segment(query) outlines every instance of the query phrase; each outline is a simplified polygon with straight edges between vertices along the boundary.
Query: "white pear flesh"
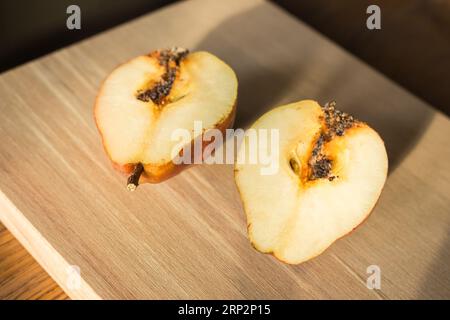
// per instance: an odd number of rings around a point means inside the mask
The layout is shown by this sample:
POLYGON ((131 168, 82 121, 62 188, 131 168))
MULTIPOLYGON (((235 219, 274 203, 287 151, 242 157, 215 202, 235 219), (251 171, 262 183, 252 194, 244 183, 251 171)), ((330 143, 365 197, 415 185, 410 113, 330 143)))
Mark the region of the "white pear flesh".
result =
MULTIPOLYGON (((279 146, 279 171, 273 175, 261 175, 262 164, 237 163, 235 167, 235 179, 240 193, 247 218, 249 238, 255 249, 265 253, 271 253, 280 260, 292 264, 297 264, 308 260, 320 254, 336 240, 352 231, 369 215, 379 197, 387 176, 388 162, 384 143, 378 134, 366 124, 361 122, 349 129, 341 136, 336 136, 325 145, 326 152, 333 158, 331 172, 333 179, 324 178, 307 181, 299 177, 290 164, 291 159, 295 159, 299 166, 299 171, 306 169, 313 145, 323 128, 324 111, 316 101, 306 100, 276 108, 265 114, 252 125, 250 129, 278 129, 280 137, 279 146)), ((249 140, 245 139, 239 153, 250 151, 249 140)), ((239 154, 238 159, 244 155, 239 154)))

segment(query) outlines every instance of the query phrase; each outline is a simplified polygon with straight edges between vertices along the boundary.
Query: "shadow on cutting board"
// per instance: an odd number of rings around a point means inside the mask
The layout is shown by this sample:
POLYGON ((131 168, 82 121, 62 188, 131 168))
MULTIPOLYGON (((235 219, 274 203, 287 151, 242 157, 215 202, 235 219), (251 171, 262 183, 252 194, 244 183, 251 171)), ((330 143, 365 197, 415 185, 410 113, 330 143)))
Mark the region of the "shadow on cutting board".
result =
POLYGON ((230 65, 236 72, 239 82, 238 104, 235 127, 248 127, 261 115, 275 106, 303 99, 314 99, 323 104, 331 100, 336 100, 340 109, 348 112, 366 122, 379 132, 385 143, 388 151, 390 172, 392 172, 413 147, 427 127, 434 112, 431 108, 425 108, 422 101, 413 97, 378 73, 345 52, 334 47, 330 42, 307 26, 302 24, 303 32, 291 32, 291 27, 297 30, 299 22, 294 19, 286 20, 285 13, 278 9, 276 14, 268 16, 263 7, 259 5, 224 21, 199 42, 195 50, 206 50, 214 53, 230 65), (258 24, 259 28, 251 27, 258 24))
POLYGON ((445 241, 441 244, 439 253, 438 253, 437 257, 427 269, 427 272, 424 277, 418 290, 419 294, 416 299, 450 299, 450 288, 448 284, 450 276, 449 272, 450 260, 450 225, 446 227, 448 231, 445 241))

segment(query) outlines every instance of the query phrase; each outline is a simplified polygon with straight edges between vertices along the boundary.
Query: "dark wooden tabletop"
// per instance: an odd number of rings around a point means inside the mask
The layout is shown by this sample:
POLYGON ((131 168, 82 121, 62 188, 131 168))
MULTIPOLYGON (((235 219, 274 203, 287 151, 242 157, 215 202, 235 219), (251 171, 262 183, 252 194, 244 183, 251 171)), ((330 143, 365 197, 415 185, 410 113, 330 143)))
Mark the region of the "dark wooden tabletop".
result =
POLYGON ((450 1, 440 0, 351 0, 340 1, 319 0, 276 0, 275 2, 340 45, 433 106, 450 115, 450 52, 450 1), (381 30, 369 30, 366 26, 366 21, 369 15, 365 13, 368 6, 374 4, 379 5, 381 14, 381 30))
POLYGON ((5 299, 68 299, 68 297, 64 292, 25 249, 4 226, 0 222, 0 300, 5 299))

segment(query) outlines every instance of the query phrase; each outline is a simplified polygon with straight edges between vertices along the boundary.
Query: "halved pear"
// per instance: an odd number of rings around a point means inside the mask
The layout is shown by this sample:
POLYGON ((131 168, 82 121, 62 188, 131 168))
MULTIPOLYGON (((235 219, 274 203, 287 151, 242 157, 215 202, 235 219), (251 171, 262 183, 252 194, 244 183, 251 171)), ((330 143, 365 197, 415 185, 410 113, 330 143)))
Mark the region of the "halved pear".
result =
MULTIPOLYGON (((315 101, 305 100, 276 108, 265 114, 254 123, 250 129, 279 129, 279 171, 272 175, 261 175, 261 162, 253 164, 247 162, 235 164, 235 178, 247 217, 249 238, 256 249, 265 253, 271 253, 283 262, 294 264, 301 263, 320 254, 336 240, 353 230, 369 215, 379 197, 387 176, 388 162, 384 143, 378 134, 366 124, 336 109, 333 102, 322 107, 315 101)), ((237 158, 248 159, 247 153, 251 150, 250 140, 245 138, 237 158)))
MULTIPOLYGON (((159 50, 147 55, 137 57, 118 67, 110 74, 104 82, 97 97, 94 110, 96 123, 102 137, 105 150, 116 168, 128 174, 132 173, 128 182, 129 189, 133 191, 139 182, 159 182, 168 178, 178 172, 183 165, 176 165, 173 161, 174 148, 179 148, 174 153, 181 152, 183 148, 178 141, 172 139, 172 133, 178 129, 186 129, 193 133, 195 121, 201 121, 204 130, 215 128, 223 130, 233 125, 237 95, 237 79, 233 70, 225 63, 215 56, 207 52, 198 52, 190 53, 184 49, 175 48, 168 50, 159 50)), ((191 142, 199 137, 193 135, 191 142)))

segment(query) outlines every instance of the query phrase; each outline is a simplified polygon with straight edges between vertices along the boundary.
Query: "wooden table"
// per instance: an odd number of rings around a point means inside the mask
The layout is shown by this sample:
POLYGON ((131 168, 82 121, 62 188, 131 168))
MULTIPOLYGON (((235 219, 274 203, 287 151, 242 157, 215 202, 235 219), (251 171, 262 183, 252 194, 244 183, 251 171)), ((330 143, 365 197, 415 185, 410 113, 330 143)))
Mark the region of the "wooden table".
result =
POLYGON ((0 299, 51 299, 56 300, 67 299, 68 297, 64 292, 26 250, 0 222, 0 299))
POLYGON ((0 75, 0 135, 0 219, 44 268, 72 298, 358 298, 368 299, 411 298, 450 298, 450 214, 450 149, 448 145, 450 120, 272 4, 259 1, 199 1, 184 2, 153 13, 8 72, 0 75), (389 178, 378 205, 369 219, 355 232, 336 243, 322 255, 301 265, 291 266, 254 251, 247 240, 245 220, 230 165, 197 166, 162 184, 144 186, 132 194, 124 189, 124 178, 113 171, 103 151, 92 116, 92 107, 99 84, 116 65, 134 56, 159 48, 175 45, 211 51, 229 63, 235 70, 239 79, 239 103, 236 126, 244 127, 275 105, 311 97, 322 102, 335 99, 340 107, 372 125, 385 140, 390 160, 389 178), (367 269, 372 264, 381 268, 381 290, 370 290, 366 287, 367 269), (73 264, 81 269, 81 282, 74 288, 69 268, 73 264))

